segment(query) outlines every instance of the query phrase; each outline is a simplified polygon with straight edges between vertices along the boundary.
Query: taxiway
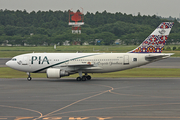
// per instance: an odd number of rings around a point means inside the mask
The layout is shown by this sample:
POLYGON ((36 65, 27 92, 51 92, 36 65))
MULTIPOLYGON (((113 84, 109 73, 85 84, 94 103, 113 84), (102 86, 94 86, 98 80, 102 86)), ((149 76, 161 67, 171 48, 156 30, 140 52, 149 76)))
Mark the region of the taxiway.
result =
POLYGON ((164 119, 173 120, 180 119, 180 78, 94 78, 89 81, 76 81, 72 79, 67 78, 58 80, 52 79, 41 79, 35 78, 30 82, 24 79, 16 78, 18 79, 6 79, 0 78, 0 119, 13 120, 81 120, 121 120, 119 119, 128 120, 145 120, 164 119))

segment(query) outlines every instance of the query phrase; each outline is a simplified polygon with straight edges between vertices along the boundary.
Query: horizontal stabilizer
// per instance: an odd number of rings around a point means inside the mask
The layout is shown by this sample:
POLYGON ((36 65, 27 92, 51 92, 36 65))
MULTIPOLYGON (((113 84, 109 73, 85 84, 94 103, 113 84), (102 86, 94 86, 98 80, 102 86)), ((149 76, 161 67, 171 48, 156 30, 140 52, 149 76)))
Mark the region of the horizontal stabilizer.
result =
POLYGON ((163 59, 168 58, 175 53, 170 53, 168 54, 150 54, 146 56, 145 57, 146 60, 151 61, 163 59))

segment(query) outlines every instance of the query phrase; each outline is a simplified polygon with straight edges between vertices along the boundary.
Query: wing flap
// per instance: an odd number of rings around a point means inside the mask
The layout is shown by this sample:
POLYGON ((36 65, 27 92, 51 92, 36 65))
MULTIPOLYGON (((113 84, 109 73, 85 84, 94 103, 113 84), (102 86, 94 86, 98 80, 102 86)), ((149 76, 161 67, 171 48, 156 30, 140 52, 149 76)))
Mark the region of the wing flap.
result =
POLYGON ((98 70, 103 68, 99 67, 95 66, 97 65, 91 64, 68 64, 66 65, 62 65, 59 67, 76 67, 76 71, 77 69, 86 70, 98 70))
POLYGON ((65 65, 61 65, 60 67, 93 67, 95 65, 93 64, 69 64, 65 65))
POLYGON ((86 70, 98 70, 103 68, 100 67, 87 67, 82 69, 86 70))

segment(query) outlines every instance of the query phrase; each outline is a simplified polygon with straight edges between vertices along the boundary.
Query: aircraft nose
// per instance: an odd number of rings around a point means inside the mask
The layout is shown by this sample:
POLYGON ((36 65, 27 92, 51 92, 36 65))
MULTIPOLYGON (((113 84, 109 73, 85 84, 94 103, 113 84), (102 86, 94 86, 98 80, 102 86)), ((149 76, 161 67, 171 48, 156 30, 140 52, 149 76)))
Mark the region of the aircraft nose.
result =
POLYGON ((10 66, 11 62, 9 61, 7 61, 6 64, 6 66, 10 67, 11 65, 10 66))
POLYGON ((12 59, 10 60, 5 63, 6 65, 7 66, 13 69, 20 70, 22 69, 19 68, 19 64, 15 61, 15 58, 14 60, 12 59))
POLYGON ((15 66, 15 63, 12 61, 10 60, 5 63, 7 65, 5 66, 11 67, 11 68, 15 66))

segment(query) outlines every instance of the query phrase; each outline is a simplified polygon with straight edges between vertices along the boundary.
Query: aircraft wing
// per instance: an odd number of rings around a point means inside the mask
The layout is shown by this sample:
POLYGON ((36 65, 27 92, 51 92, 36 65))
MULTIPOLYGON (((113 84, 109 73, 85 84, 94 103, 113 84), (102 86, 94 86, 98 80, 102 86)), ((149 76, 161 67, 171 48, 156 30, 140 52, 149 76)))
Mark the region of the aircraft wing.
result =
POLYGON ((93 64, 69 64, 65 65, 61 65, 61 67, 91 67, 95 65, 93 64))
POLYGON ((66 65, 62 65, 59 67, 76 67, 76 69, 90 70, 92 70, 95 69, 93 70, 101 69, 103 68, 99 67, 95 64, 68 64, 66 65))

